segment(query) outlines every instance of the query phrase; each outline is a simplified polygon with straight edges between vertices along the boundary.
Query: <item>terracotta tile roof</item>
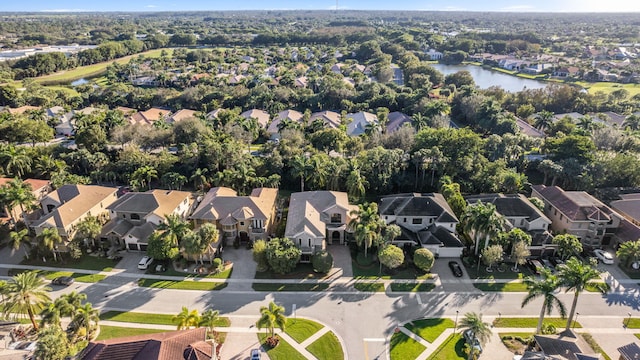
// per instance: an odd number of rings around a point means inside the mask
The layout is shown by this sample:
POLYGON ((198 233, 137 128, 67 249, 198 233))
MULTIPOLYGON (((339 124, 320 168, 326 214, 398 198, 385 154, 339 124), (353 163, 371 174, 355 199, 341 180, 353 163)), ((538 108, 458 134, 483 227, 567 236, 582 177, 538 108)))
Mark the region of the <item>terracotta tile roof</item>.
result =
POLYGON ((566 191, 556 186, 534 185, 533 189, 571 220, 577 221, 592 220, 610 220, 610 215, 614 212, 610 208, 589 194, 583 191, 566 191))
POLYGON ((310 123, 317 119, 323 120, 326 126, 330 128, 338 128, 341 123, 341 114, 333 111, 323 111, 321 112, 317 112, 312 114, 310 118, 310 123))
POLYGON ((247 119, 251 118, 255 118, 258 122, 262 128, 266 128, 266 127, 270 120, 270 115, 266 112, 262 110, 256 109, 252 109, 244 112, 239 115, 247 119))
POLYGON ((185 199, 191 198, 191 193, 182 191, 172 190, 152 190, 145 192, 133 192, 127 193, 115 202, 106 208, 115 212, 138 213, 148 214, 153 213, 163 218, 167 215, 173 213, 185 199))
POLYGON ((210 360, 212 356, 212 347, 204 342, 206 334, 206 328, 193 329, 133 336, 93 342, 89 344, 79 359, 84 360, 178 360, 185 359, 185 355, 190 356, 186 359, 203 360, 210 360))
POLYGON ((349 204, 347 193, 343 192, 329 191, 309 191, 305 192, 299 192, 291 194, 288 215, 285 232, 285 237, 293 237, 302 232, 307 232, 323 238, 325 235, 326 224, 322 219, 322 214, 329 209, 333 207, 338 207, 346 210, 347 218, 343 223, 350 223, 349 213, 357 207, 349 204))
POLYGON ((186 109, 181 109, 172 115, 168 120, 170 122, 178 122, 185 119, 192 118, 196 118, 196 113, 198 113, 194 110, 186 109))
POLYGON ((267 220, 270 216, 276 200, 278 189, 272 188, 258 188, 253 190, 250 196, 237 196, 237 194, 233 189, 222 187, 219 187, 210 189, 190 218, 199 220, 220 221, 224 219, 227 222, 231 222, 230 216, 236 220, 240 218, 246 219, 252 213, 250 217, 260 220, 267 220))
POLYGON ((152 123, 161 119, 162 118, 167 118, 171 115, 171 111, 165 109, 155 108, 151 108, 147 110, 140 113, 147 122, 152 123))

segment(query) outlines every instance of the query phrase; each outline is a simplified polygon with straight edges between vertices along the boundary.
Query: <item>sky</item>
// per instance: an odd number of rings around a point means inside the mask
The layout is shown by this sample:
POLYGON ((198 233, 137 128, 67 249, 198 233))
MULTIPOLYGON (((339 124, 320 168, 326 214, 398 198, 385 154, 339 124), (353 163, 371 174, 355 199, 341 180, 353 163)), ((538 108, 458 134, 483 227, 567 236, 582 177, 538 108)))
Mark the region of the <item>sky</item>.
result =
MULTIPOLYGON (((78 11, 185 11, 208 10, 327 10, 336 8, 336 0, 243 0, 239 1, 219 0, 30 0, 22 1, 0 0, 0 12, 11 11, 55 11, 59 12, 78 11)), ((338 0, 338 9, 361 10, 412 10, 435 11, 480 11, 525 12, 640 12, 640 1, 636 0, 495 0, 488 1, 466 0, 338 0)))

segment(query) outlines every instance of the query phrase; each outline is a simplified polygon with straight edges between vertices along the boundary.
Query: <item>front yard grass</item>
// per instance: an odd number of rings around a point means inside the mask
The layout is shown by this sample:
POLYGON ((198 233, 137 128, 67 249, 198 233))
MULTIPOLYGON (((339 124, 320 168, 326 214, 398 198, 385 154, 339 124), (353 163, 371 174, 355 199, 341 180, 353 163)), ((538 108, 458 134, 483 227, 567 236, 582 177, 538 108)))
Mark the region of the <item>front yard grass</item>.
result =
POLYGON ((452 334, 436 349, 428 359, 429 360, 438 360, 445 359, 450 360, 465 359, 467 358, 465 354, 464 349, 465 342, 461 335, 462 334, 452 334))
POLYGON ((524 283, 518 282, 510 282, 508 283, 474 283, 473 286, 482 291, 501 292, 527 292, 527 287, 524 283))
POLYGON ((469 278, 474 279, 522 279, 532 274, 528 268, 524 266, 519 266, 519 272, 515 272, 511 271, 511 264, 501 264, 505 270, 504 272, 499 271, 495 269, 491 272, 486 272, 486 266, 482 263, 478 269, 477 263, 472 265, 467 265, 464 260, 462 262, 469 277, 469 278))
POLYGON ((634 329, 639 329, 640 327, 640 318, 625 318, 623 321, 623 325, 626 325, 627 328, 634 329))
POLYGON ((71 259, 64 255, 60 261, 50 261, 44 262, 39 259, 26 259, 21 262, 21 265, 29 265, 50 267, 63 268, 69 268, 100 271, 111 271, 117 262, 111 259, 106 259, 108 258, 88 255, 84 255, 79 259, 71 259))
POLYGON ((515 332, 511 333, 498 333, 499 337, 504 345, 506 347, 512 352, 516 354, 522 354, 528 346, 525 340, 530 339, 533 335, 533 333, 526 333, 515 332))
POLYGON ((611 359, 599 345, 595 340, 591 334, 587 333, 581 333, 581 335, 584 339, 589 345, 596 353, 600 353, 603 357, 604 360, 611 360, 611 359))
POLYGON ((423 319, 410 322, 405 324, 404 327, 429 342, 432 343, 440 336, 445 329, 450 328, 454 328, 455 324, 451 319, 445 318, 432 318, 428 319, 423 319))
POLYGON ((407 283, 391 282, 390 287, 391 291, 398 292, 427 292, 432 291, 435 287, 435 285, 431 283, 417 283, 413 282, 407 283))
POLYGON ((312 265, 308 263, 299 263, 294 270, 294 271, 288 274, 278 274, 270 270, 263 272, 256 272, 254 278, 255 279, 321 279, 325 278, 329 274, 319 273, 315 272, 312 265))
POLYGON ((322 329, 324 326, 314 321, 309 320, 305 319, 295 319, 289 318, 286 323, 285 332, 291 337, 298 343, 302 343, 303 342, 318 331, 322 329))
POLYGON ((224 289, 228 284, 224 282, 198 281, 184 281, 162 280, 142 278, 138 282, 138 286, 144 287, 168 289, 191 290, 211 291, 224 289))
MULTIPOLYGON (((100 320, 105 321, 110 321, 125 322, 145 324, 164 325, 177 325, 173 320, 174 315, 166 314, 143 313, 137 312, 111 311, 107 311, 107 312, 100 314, 100 320)), ((220 327, 229 327, 231 322, 229 318, 225 317, 221 317, 216 321, 215 326, 220 327)))
POLYGON ((319 360, 344 360, 344 352, 341 345, 336 336, 333 332, 327 332, 306 348, 309 352, 315 356, 319 360))
POLYGON ((106 340, 114 338, 138 335, 152 334, 156 333, 167 332, 168 330, 138 328, 120 327, 100 325, 100 333, 96 340, 106 340))
POLYGON ((156 263, 154 261, 154 265, 150 266, 146 273, 149 274, 168 276, 173 276, 191 278, 207 278, 226 279, 230 277, 233 270, 233 266, 230 267, 218 273, 206 274, 199 274, 191 272, 186 271, 180 271, 175 269, 173 265, 167 267, 166 271, 158 273, 154 271, 156 263))
POLYGON ((272 283, 253 283, 252 288, 256 291, 280 292, 295 291, 322 291, 326 290, 329 286, 329 284, 323 283, 304 283, 294 284, 272 283))
POLYGON ((306 360, 305 357, 296 350, 288 343, 284 339, 280 338, 279 344, 275 348, 271 348, 266 345, 266 339, 268 335, 264 333, 257 333, 258 338, 261 345, 262 345, 263 349, 267 349, 267 354, 269 359, 274 360, 306 360))
POLYGON ((406 266, 400 269, 394 270, 393 274, 387 274, 383 271, 381 274, 379 263, 375 261, 368 265, 364 264, 359 264, 356 260, 352 259, 352 270, 354 279, 384 279, 388 280, 393 279, 408 279, 425 280, 433 278, 433 274, 429 273, 425 273, 411 266, 406 266))
MULTIPOLYGON (((52 280, 57 277, 66 276, 73 277, 76 281, 86 283, 96 283, 103 280, 106 276, 105 275, 95 274, 77 273, 66 271, 53 271, 33 270, 48 280, 52 280)), ((9 273, 13 275, 24 272, 30 271, 32 270, 18 269, 10 269, 9 273)))
MULTIPOLYGON (((499 328, 536 328, 538 321, 538 317, 523 318, 513 317, 501 317, 493 320, 493 326, 499 328)), ((543 321, 544 324, 551 324, 558 329, 563 329, 566 325, 568 319, 564 319, 557 317, 545 317, 543 321)), ((582 327, 580 323, 574 320, 572 324, 572 328, 580 328, 582 327)))
POLYGON ((640 270, 635 270, 622 266, 619 265, 619 267, 629 278, 634 279, 640 279, 640 270))
POLYGON ((390 359, 393 360, 416 359, 426 348, 423 345, 401 332, 398 332, 393 334, 390 340, 390 359))
POLYGON ((380 282, 357 282, 355 283, 354 284, 354 288, 360 291, 365 292, 384 292, 385 290, 385 284, 380 282))

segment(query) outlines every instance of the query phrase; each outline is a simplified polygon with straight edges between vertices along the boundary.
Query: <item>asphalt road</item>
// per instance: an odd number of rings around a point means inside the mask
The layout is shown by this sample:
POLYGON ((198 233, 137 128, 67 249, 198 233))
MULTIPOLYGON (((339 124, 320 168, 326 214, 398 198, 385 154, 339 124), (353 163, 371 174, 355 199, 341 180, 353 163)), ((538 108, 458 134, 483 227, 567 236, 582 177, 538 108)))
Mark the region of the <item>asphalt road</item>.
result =
MULTIPOLYGON (((174 314, 179 312, 182 306, 202 311, 206 308, 218 309, 223 315, 258 315, 258 308, 273 300, 285 306, 289 315, 295 303, 297 315, 316 319, 330 326, 346 342, 349 359, 386 359, 383 339, 389 337, 396 325, 421 317, 455 317, 457 311, 462 315, 469 311, 482 313, 486 316, 538 316, 542 301, 536 301, 521 309, 524 293, 439 292, 404 294, 328 292, 264 293, 236 291, 193 291, 141 288, 132 282, 122 283, 75 284, 70 287, 56 291, 54 295, 73 290, 83 291, 94 306, 107 310, 128 310, 174 314)), ((620 287, 617 292, 605 295, 586 292, 580 295, 578 305, 579 321, 588 327, 616 327, 628 313, 637 313, 640 308, 640 296, 636 287, 632 286, 628 291, 620 287), (603 317, 614 321, 602 321, 603 317)), ((571 303, 573 294, 559 293, 559 297, 568 307, 571 303)))

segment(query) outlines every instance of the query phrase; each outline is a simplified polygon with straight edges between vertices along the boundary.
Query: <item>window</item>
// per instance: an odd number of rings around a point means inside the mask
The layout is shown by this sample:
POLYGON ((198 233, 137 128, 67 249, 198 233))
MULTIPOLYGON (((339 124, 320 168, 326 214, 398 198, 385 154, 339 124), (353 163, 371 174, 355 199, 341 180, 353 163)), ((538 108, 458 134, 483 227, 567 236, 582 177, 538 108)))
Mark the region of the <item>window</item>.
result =
POLYGON ((308 247, 311 247, 311 239, 308 239, 308 247))
POLYGON ((557 210, 554 209, 554 215, 557 215, 557 210))
POLYGON ((523 226, 524 224, 524 219, 521 219, 520 222, 520 226, 523 226))
POLYGON ((407 222, 407 218, 403 218, 403 222, 406 223, 407 222))
POLYGON ((560 220, 563 220, 563 214, 560 215, 560 220))
POLYGON ((243 220, 242 222, 241 220, 240 225, 240 226, 244 226, 245 225, 243 220))
POLYGON ((133 220, 140 220, 140 218, 139 214, 134 214, 136 213, 130 215, 132 221, 133 220))
POLYGON ((413 218, 412 220, 412 224, 417 225, 422 224, 422 218, 413 218))
POLYGON ((342 223, 341 216, 341 214, 339 213, 333 213, 335 214, 331 214, 331 220, 330 218, 331 223, 342 223))

